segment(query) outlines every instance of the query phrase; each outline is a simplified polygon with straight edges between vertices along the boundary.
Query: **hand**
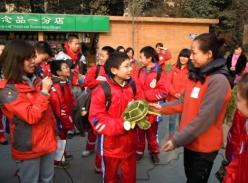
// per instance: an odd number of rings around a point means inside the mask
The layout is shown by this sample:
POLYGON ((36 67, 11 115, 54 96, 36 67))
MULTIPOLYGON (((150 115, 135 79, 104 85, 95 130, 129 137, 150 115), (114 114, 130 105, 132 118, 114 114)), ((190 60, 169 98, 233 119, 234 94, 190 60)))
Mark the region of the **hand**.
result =
POLYGON ((232 71, 235 71, 235 67, 230 67, 231 72, 232 71))
POLYGON ((181 96, 181 94, 180 93, 176 93, 175 96, 178 100, 181 96))
POLYGON ((107 81, 106 77, 102 76, 98 76, 96 79, 96 80, 101 81, 107 81))
POLYGON ((171 151, 175 149, 175 147, 172 141, 173 140, 170 140, 166 142, 167 143, 162 146, 162 150, 166 152, 171 151))
POLYGON ((156 109, 160 110, 162 108, 161 105, 160 105, 156 103, 149 103, 149 107, 150 106, 156 109))
POLYGON ((44 91, 49 92, 53 83, 50 77, 45 77, 42 81, 42 91, 44 91))

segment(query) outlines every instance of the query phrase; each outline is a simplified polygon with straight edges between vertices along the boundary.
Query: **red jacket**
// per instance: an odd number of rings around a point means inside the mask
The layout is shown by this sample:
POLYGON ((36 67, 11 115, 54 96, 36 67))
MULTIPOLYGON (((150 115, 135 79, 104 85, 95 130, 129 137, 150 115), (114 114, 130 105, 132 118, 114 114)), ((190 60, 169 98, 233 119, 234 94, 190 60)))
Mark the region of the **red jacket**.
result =
POLYGON ((172 57, 171 52, 169 50, 165 50, 165 52, 163 53, 160 52, 158 55, 159 59, 159 65, 162 66, 164 65, 166 61, 170 60, 172 57))
POLYGON ((224 180, 224 183, 243 183, 247 182, 248 178, 247 173, 243 173, 248 169, 248 160, 247 162, 248 156, 248 123, 245 117, 237 110, 234 116, 233 122, 228 134, 228 138, 226 150, 226 157, 229 162, 230 162, 228 166, 226 167, 227 173, 227 174, 224 180))
POLYGON ((230 85, 226 77, 222 74, 212 74, 214 75, 207 76, 204 83, 197 81, 188 80, 186 85, 185 94, 181 99, 168 103, 162 108, 161 112, 165 114, 172 114, 182 112, 182 116, 180 124, 179 132, 176 132, 172 139, 173 143, 176 147, 180 146, 184 146, 189 149, 196 152, 207 152, 205 153, 213 152, 219 150, 222 146, 223 140, 223 136, 222 123, 224 119, 226 108, 231 94, 231 90, 230 85))
MULTIPOLYGON (((99 147, 103 147, 98 150, 106 156, 120 158, 126 157, 136 152, 137 140, 137 135, 135 130, 125 131, 123 125, 124 121, 122 117, 122 114, 126 108, 129 102, 134 99, 133 91, 129 83, 123 87, 122 87, 111 80, 107 80, 110 86, 111 92, 111 96, 112 101, 108 111, 106 109, 105 102, 106 104, 105 96, 102 87, 98 86, 93 90, 92 95, 90 108, 89 115, 89 119, 94 130, 99 134, 102 134, 98 140, 100 141, 99 147)), ((143 95, 140 87, 136 82, 136 94, 135 99, 140 99, 143 95)))
POLYGON ((101 81, 95 79, 99 76, 102 76, 107 78, 104 68, 104 66, 102 65, 100 66, 100 70, 97 76, 96 77, 97 72, 96 74, 97 70, 97 65, 95 65, 90 68, 85 76, 84 86, 85 86, 91 89, 95 87, 95 86, 101 82, 101 81))
POLYGON ((188 78, 188 67, 184 67, 183 69, 179 69, 175 64, 170 72, 169 76, 171 83, 169 91, 169 96, 168 94, 167 100, 170 101, 177 99, 175 95, 177 94, 177 93, 182 95, 185 89, 188 78))
POLYGON ((76 101, 72 92, 71 85, 68 81, 63 81, 56 77, 52 77, 54 84, 53 82, 52 88, 50 94, 51 98, 51 102, 53 110, 54 113, 58 121, 61 123, 62 127, 62 131, 60 135, 63 139, 65 138, 68 131, 68 130, 72 130, 74 127, 73 120, 72 122, 73 116, 73 108, 76 104, 76 101))
POLYGON ((142 90, 144 91, 145 99, 150 102, 157 102, 166 98, 167 97, 170 86, 170 83, 168 77, 165 72, 162 71, 161 74, 160 78, 157 82, 156 79, 159 67, 156 63, 155 65, 147 74, 146 69, 144 66, 141 70, 139 75, 139 73, 136 73, 135 79, 139 81, 141 85, 142 90))
MULTIPOLYGON (((139 70, 136 74, 135 79, 139 82, 144 93, 145 99, 150 102, 157 102, 162 100, 166 98, 167 97, 170 85, 169 79, 165 72, 161 71, 161 75, 159 80, 157 82, 156 79, 158 73, 158 69, 160 69, 158 64, 154 64, 156 65, 147 73, 146 69, 145 67, 141 68, 140 74, 139 75, 139 70)), ((157 116, 153 115, 148 115, 148 120, 151 122, 155 122, 157 118, 157 116)))
POLYGON ((52 110, 50 106, 50 97, 45 95, 41 94, 40 89, 40 81, 36 80, 32 82, 26 79, 26 80, 20 83, 16 84, 10 84, 6 85, 7 81, 2 79, 0 82, 0 102, 2 106, 2 110, 8 119, 10 124, 10 132, 12 148, 12 158, 15 160, 26 160, 36 158, 56 150, 55 119, 53 115, 52 110))
POLYGON ((52 77, 51 76, 50 64, 46 63, 43 63, 40 65, 45 75, 46 76, 52 77))

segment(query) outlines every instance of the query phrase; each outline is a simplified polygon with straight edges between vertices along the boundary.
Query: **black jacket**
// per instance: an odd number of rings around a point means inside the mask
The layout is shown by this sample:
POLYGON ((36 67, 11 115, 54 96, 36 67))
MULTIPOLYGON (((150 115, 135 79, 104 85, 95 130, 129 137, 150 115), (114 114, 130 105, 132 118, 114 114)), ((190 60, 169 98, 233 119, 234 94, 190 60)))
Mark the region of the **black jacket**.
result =
POLYGON ((235 71, 231 71, 230 69, 232 65, 232 60, 233 54, 230 54, 227 58, 227 64, 226 62, 228 69, 233 76, 242 74, 242 73, 244 70, 246 66, 247 60, 246 56, 243 54, 241 54, 237 61, 236 65, 235 66, 235 71))

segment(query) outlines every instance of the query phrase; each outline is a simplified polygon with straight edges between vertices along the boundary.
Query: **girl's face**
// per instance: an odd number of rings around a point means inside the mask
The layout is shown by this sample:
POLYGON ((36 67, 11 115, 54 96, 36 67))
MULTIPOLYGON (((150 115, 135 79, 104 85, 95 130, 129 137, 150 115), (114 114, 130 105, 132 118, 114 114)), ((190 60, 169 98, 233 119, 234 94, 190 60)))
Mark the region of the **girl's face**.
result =
POLYGON ((32 57, 28 59, 25 59, 24 62, 24 70, 23 68, 24 72, 24 75, 26 75, 34 73, 35 69, 35 59, 36 58, 32 57))
POLYGON ((132 50, 129 50, 127 53, 128 57, 131 58, 133 57, 133 53, 132 50))
POLYGON ((182 65, 187 65, 189 60, 189 58, 187 57, 181 56, 180 55, 179 60, 182 65))
POLYGON ((66 78, 70 76, 70 69, 66 63, 63 63, 61 66, 60 70, 58 71, 57 72, 58 76, 66 79, 66 78))
POLYGON ((246 117, 248 117, 248 103, 246 99, 245 99, 241 96, 239 91, 238 90, 237 97, 237 107, 240 112, 246 117))
POLYGON ((99 56, 100 62, 101 63, 99 64, 104 65, 109 57, 108 52, 104 50, 103 49, 100 53, 100 58, 99 56))
POLYGON ((199 45, 200 46, 198 41, 196 40, 195 42, 194 40, 191 46, 191 52, 190 59, 191 59, 193 64, 195 68, 199 68, 203 67, 209 63, 212 59, 212 51, 209 50, 209 51, 205 53, 201 50, 199 49, 199 45))
POLYGON ((117 83, 121 84, 126 80, 130 79, 130 78, 132 74, 132 68, 131 63, 129 59, 127 59, 119 66, 118 70, 117 68, 111 68, 111 72, 115 75, 114 78, 117 83))
POLYGON ((152 62, 152 58, 151 57, 147 58, 145 56, 143 52, 141 52, 140 55, 140 63, 144 66, 146 67, 147 66, 151 64, 152 62))
POLYGON ((240 55, 242 53, 242 49, 243 48, 239 47, 235 49, 234 52, 235 55, 240 55))

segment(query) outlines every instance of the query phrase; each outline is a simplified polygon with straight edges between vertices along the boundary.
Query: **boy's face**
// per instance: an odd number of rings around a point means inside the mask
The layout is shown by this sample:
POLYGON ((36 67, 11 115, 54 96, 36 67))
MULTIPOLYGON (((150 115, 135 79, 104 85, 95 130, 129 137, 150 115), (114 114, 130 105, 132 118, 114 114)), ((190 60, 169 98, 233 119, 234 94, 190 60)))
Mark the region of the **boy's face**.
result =
POLYGON ((140 55, 140 62, 142 65, 143 66, 147 66, 152 62, 152 58, 150 57, 146 58, 143 52, 141 52, 140 55))
POLYGON ((238 90, 237 97, 237 107, 240 112, 246 117, 248 117, 248 104, 246 99, 245 99, 241 96, 239 91, 238 90))
POLYGON ((70 69, 66 63, 63 63, 61 66, 60 70, 58 71, 57 72, 58 76, 66 78, 70 76, 70 69))
POLYGON ((35 64, 40 64, 46 62, 47 62, 50 57, 47 53, 40 53, 36 52, 35 64))
POLYGON ((130 79, 130 78, 132 74, 132 68, 131 63, 129 59, 127 59, 123 62, 122 63, 118 69, 116 68, 111 68, 111 72, 115 75, 115 79, 120 80, 118 81, 122 81, 130 79))
POLYGON ((99 64, 104 65, 109 57, 108 52, 104 50, 103 49, 100 53, 100 58, 99 56, 100 62, 101 63, 99 64))
POLYGON ((79 39, 73 38, 75 39, 73 39, 67 43, 69 43, 70 50, 75 53, 77 53, 80 48, 80 46, 79 39))

